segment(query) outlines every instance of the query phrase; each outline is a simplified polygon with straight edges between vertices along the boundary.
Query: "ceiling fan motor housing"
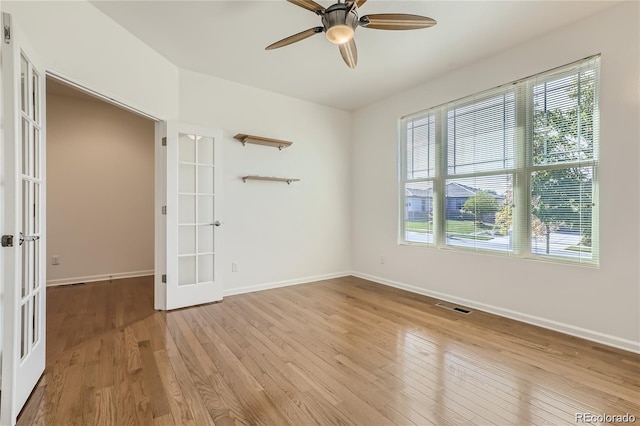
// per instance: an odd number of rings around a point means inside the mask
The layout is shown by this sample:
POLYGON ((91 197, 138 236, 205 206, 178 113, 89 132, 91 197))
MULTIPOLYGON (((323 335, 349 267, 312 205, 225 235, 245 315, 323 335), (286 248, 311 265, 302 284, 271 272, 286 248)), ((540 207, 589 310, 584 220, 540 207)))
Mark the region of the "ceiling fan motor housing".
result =
POLYGON ((355 8, 352 8, 343 3, 337 3, 326 9, 322 15, 322 22, 327 33, 327 38, 338 45, 349 40, 353 37, 353 33, 358 25, 358 16, 355 8), (332 29, 336 30, 335 33, 340 33, 339 29, 343 29, 351 34, 349 38, 343 41, 333 40, 331 38, 332 29))

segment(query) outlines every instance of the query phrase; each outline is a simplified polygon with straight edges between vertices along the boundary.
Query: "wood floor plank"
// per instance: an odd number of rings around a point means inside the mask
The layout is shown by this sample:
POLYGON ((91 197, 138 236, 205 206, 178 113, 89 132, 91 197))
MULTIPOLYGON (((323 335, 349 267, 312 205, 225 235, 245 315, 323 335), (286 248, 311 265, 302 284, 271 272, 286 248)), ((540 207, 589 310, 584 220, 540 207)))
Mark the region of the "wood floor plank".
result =
POLYGON ((185 401, 185 397, 172 369, 169 358, 164 350, 154 352, 155 361, 158 369, 159 375, 169 407, 174 424, 178 424, 188 426, 195 425, 193 416, 188 406, 185 401))
MULTIPOLYGON (((188 335, 192 341, 187 347, 181 336, 176 336, 176 344, 194 381, 196 387, 205 407, 206 407, 210 417, 216 424, 223 423, 229 423, 231 415, 229 405, 225 403, 222 397, 226 390, 220 388, 220 381, 211 379, 218 375, 218 370, 206 353, 205 350, 196 339, 195 335, 189 330, 188 335), (197 357, 196 352, 202 355, 197 357)), ((179 322, 185 327, 186 323, 183 319, 179 322)))
MULTIPOLYGON (((181 391, 184 396, 184 400, 196 425, 214 425, 213 419, 210 416, 207 408, 199 393, 193 378, 180 352, 172 338, 167 337, 166 342, 166 350, 171 368, 181 391)), ((185 360, 193 366, 193 360, 185 360)))
POLYGON ((96 407, 95 416, 93 423, 96 426, 109 426, 117 424, 122 424, 121 419, 117 417, 116 406, 113 396, 113 391, 112 387, 106 387, 96 391, 95 396, 96 401, 95 404, 96 407))
POLYGON ((293 425, 545 425, 574 424, 576 412, 640 415, 640 355, 631 353, 478 311, 466 316, 439 308, 434 299, 352 277, 347 277, 229 297, 222 302, 169 312, 154 312, 152 276, 134 279, 52 288, 47 292, 47 360, 45 372, 18 419, 18 425, 293 425))
POLYGON ((166 415, 170 415, 171 411, 160 372, 156 360, 152 351, 148 340, 138 342, 141 360, 142 380, 143 385, 140 390, 140 393, 137 399, 138 405, 146 402, 150 404, 150 411, 153 418, 162 417, 166 415))

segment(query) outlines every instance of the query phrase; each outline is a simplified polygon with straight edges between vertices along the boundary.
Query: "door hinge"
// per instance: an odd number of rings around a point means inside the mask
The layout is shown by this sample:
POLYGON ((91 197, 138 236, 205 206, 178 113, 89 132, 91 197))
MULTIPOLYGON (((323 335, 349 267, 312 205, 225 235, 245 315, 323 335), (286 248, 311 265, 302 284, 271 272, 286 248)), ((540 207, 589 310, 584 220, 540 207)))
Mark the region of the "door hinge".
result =
POLYGON ((2 13, 2 19, 3 35, 4 41, 7 45, 11 43, 11 26, 12 22, 10 14, 2 13))
POLYGON ((167 206, 165 205, 166 206, 162 206, 161 210, 161 214, 164 215, 168 214, 167 213, 167 206))
POLYGON ((166 283, 167 281, 167 275, 165 274, 163 274, 161 278, 162 283, 166 283))
POLYGON ((13 235, 3 235, 1 238, 1 243, 2 247, 13 247, 13 235))
POLYGON ((162 146, 167 146, 167 137, 163 137, 162 140, 162 146))

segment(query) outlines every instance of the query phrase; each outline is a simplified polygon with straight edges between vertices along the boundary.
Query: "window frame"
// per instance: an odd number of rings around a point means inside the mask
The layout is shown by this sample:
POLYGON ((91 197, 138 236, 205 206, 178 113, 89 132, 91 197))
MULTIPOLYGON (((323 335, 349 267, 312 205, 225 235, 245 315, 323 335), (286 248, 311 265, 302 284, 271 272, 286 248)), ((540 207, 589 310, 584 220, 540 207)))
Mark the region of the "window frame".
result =
POLYGON ((584 266, 600 267, 599 220, 599 139, 600 54, 541 73, 402 117, 398 120, 398 178, 399 198, 398 245, 431 247, 436 249, 488 254, 584 266), (533 252, 532 211, 532 194, 531 175, 539 171, 580 168, 590 167, 592 171, 592 194, 591 233, 592 237, 591 258, 575 257, 533 252), (575 75, 590 69, 594 71, 593 119, 593 158, 545 164, 534 164, 534 152, 533 133, 535 106, 534 88, 544 83, 575 75), (506 95, 512 89, 515 95, 515 133, 513 167, 472 173, 449 174, 448 151, 448 115, 450 111, 500 95, 506 95), (513 199, 510 250, 490 249, 447 244, 446 229, 446 182, 453 179, 475 178, 511 174, 513 199), (430 120, 430 115, 434 115, 435 131, 435 175, 410 179, 407 166, 408 148, 408 124, 420 119, 430 120), (432 181, 432 207, 433 217, 431 231, 433 236, 431 243, 407 240, 408 209, 406 205, 406 188, 408 184, 418 184, 432 181))

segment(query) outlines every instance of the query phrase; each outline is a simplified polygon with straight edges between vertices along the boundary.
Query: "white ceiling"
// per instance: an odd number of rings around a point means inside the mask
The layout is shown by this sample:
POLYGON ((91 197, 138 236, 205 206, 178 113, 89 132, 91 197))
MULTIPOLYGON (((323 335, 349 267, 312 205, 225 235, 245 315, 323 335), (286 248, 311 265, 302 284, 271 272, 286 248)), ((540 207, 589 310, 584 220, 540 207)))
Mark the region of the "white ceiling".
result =
MULTIPOLYGON (((265 46, 290 35, 320 25, 320 19, 313 13, 283 0, 231 1, 146 1, 91 1, 92 4, 179 67, 321 104, 347 110, 356 109, 536 37, 614 5, 615 1, 395 1, 370 0, 360 9, 360 14, 397 12, 424 15, 438 20, 437 26, 428 29, 405 31, 386 31, 358 28, 356 32, 359 60, 355 71, 345 65, 336 46, 328 42, 322 34, 276 50, 264 51, 265 46)), ((330 1, 316 0, 324 6, 330 6, 330 1)))

